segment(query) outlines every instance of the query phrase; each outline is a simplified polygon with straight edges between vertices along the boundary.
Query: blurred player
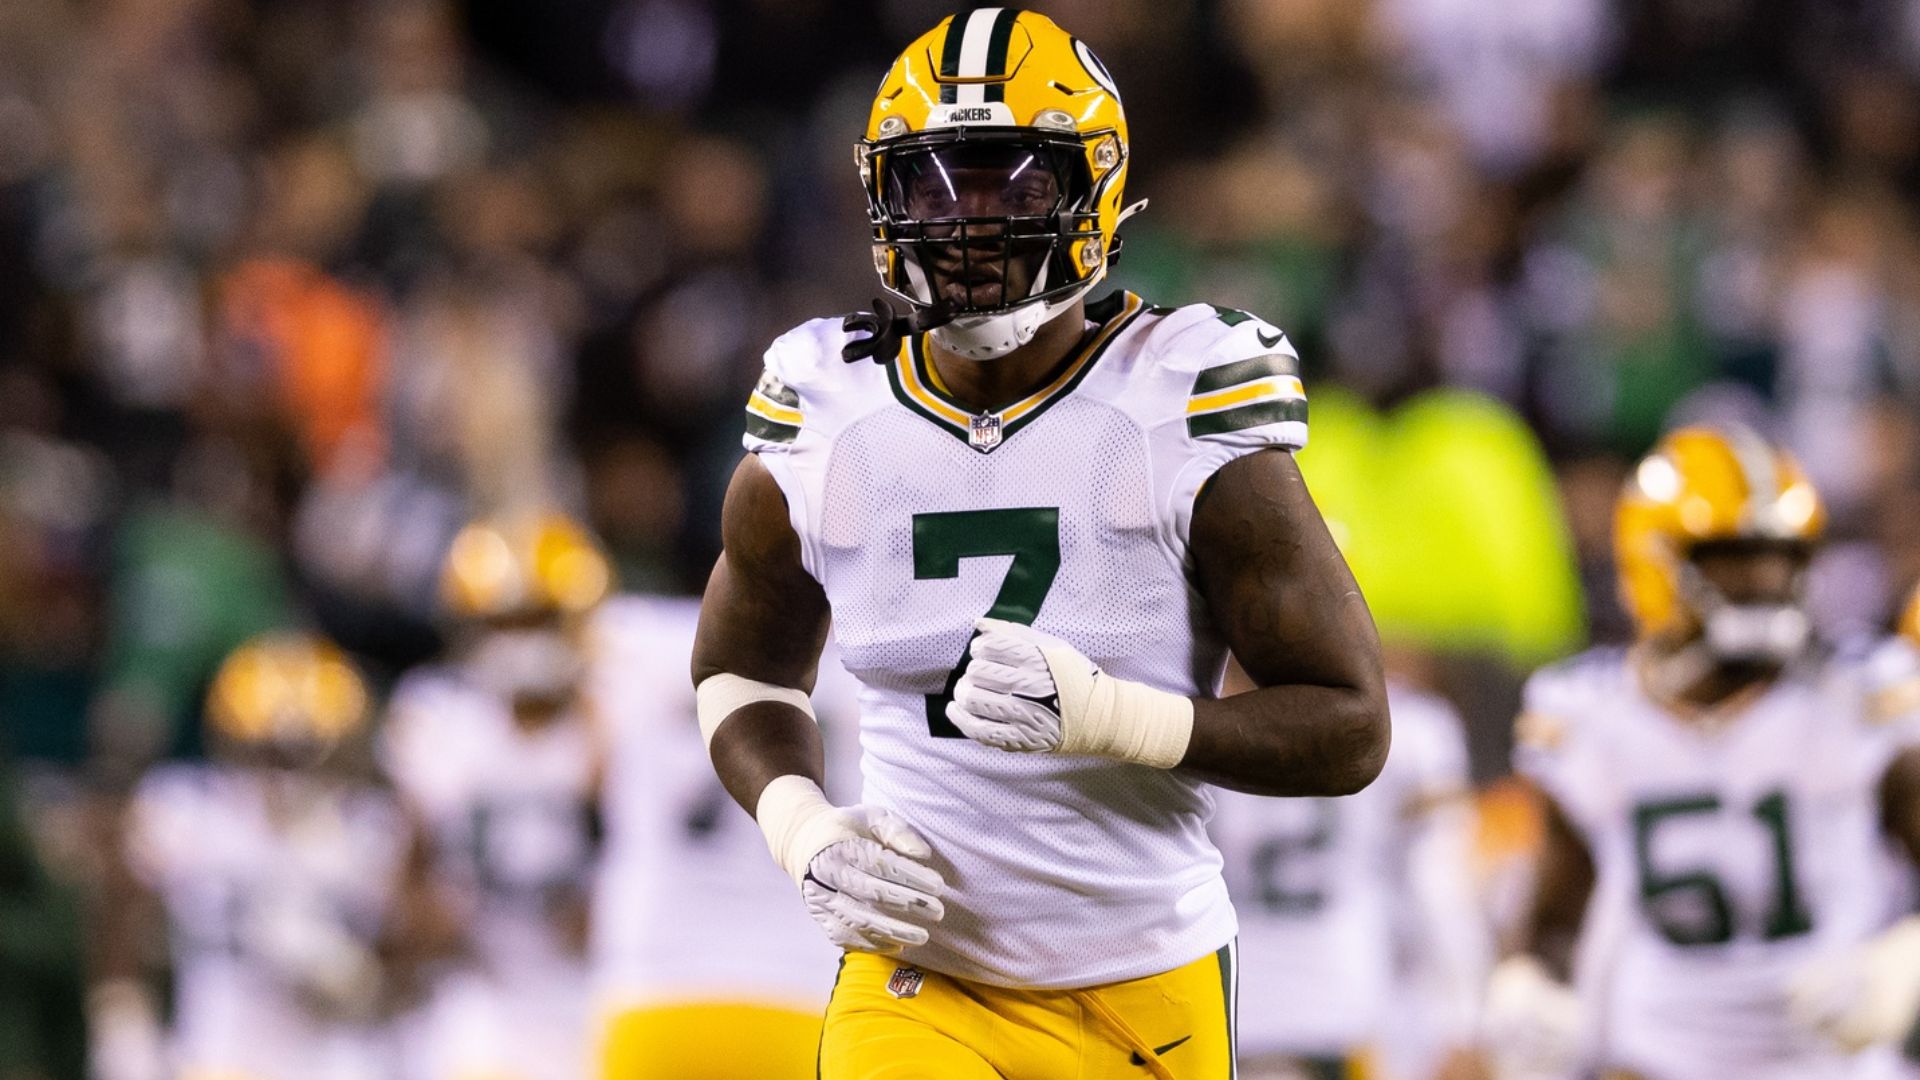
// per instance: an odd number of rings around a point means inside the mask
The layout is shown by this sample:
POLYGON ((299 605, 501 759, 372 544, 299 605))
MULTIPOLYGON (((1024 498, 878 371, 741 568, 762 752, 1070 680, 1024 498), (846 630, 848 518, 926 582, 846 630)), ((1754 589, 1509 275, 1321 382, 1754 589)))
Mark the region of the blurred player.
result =
POLYGON ((406 675, 393 695, 381 750, 416 831, 408 894, 416 907, 443 907, 442 917, 414 917, 413 925, 456 927, 422 1015, 413 1071, 430 1080, 576 1080, 587 1071, 588 990, 585 960, 590 892, 599 839, 597 800, 601 767, 600 732, 583 705, 586 619, 609 591, 610 565, 586 533, 563 516, 543 515, 475 523, 458 534, 446 562, 442 594, 460 634, 455 661, 406 675))
POLYGON ((158 765, 141 781, 132 805, 126 852, 137 876, 158 894, 171 927, 174 980, 170 1075, 186 1078, 354 1080, 384 1076, 391 1051, 380 1015, 385 991, 378 947, 403 849, 400 813, 386 794, 342 765, 340 748, 363 734, 368 708, 366 687, 342 652, 321 637, 292 633, 257 637, 230 654, 214 679, 206 707, 209 762, 158 765))
MULTIPOLYGON (((1431 1005, 1421 1040, 1438 1045, 1449 1076, 1467 1076, 1491 947, 1471 879, 1473 821, 1463 732, 1457 715, 1440 699, 1395 683, 1389 689, 1394 732, 1392 751, 1378 780, 1357 795, 1338 799, 1266 799, 1222 791, 1211 826, 1240 921, 1239 949, 1244 960, 1239 1011, 1240 1080, 1343 1080, 1398 1075, 1385 1066, 1387 1043, 1404 1039, 1418 1005, 1431 1005)), ((1424 1061, 1419 1076, 1431 1077, 1434 1061, 1424 1061)))
MULTIPOLYGON (((694 599, 616 597, 594 619, 592 687, 611 739, 605 794, 607 845, 594 907, 594 959, 599 1012, 604 1022, 600 1076, 605 1080, 805 1080, 814 1076, 821 1023, 839 954, 813 926, 750 820, 738 813, 707 762, 684 665, 692 648, 699 604, 694 599)), ((855 712, 850 680, 829 655, 813 697, 828 735, 829 781, 851 776, 855 712)))
POLYGON ((1617 508, 1615 542, 1622 590, 1640 632, 1632 650, 1597 650, 1537 674, 1527 686, 1517 762, 1546 798, 1547 835, 1522 953, 1498 967, 1489 993, 1490 1026, 1513 1075, 1560 1075, 1576 1057, 1575 1032, 1592 1024, 1601 1067, 1648 1080, 1857 1077, 1890 1064, 1890 1052, 1853 1053, 1904 1035, 1920 1005, 1920 919, 1891 920, 1888 852, 1920 859, 1920 749, 1915 749, 1920 668, 1909 645, 1890 643, 1869 659, 1848 658, 1813 638, 1802 600, 1804 569, 1824 526, 1821 501, 1794 461, 1750 432, 1686 429, 1667 436, 1631 478, 1617 508), (1574 945, 1585 923, 1590 940, 1583 954, 1582 997, 1568 987, 1574 945))
POLYGON ((717 773, 758 824, 822 930, 847 953, 824 1024, 819 1071, 829 1080, 881 1077, 1218 1077, 1231 1073, 1234 915, 1206 829, 1211 782, 1269 795, 1345 794, 1366 786, 1386 758, 1388 731, 1377 639, 1351 576, 1305 489, 1291 453, 1306 441, 1306 406, 1293 350, 1278 330, 1246 313, 1207 305, 1162 309, 1124 292, 1088 304, 1119 243, 1129 135, 1114 81, 1086 45, 1035 13, 984 7, 945 20, 902 52, 882 83, 856 156, 873 219, 873 252, 885 286, 907 309, 808 322, 774 342, 747 412, 748 457, 735 473, 722 516, 726 550, 707 587, 694 659, 700 717, 717 773), (829 622, 845 666, 862 683, 863 802, 836 806, 821 793, 823 762, 807 696, 829 622), (1226 700, 1215 697, 1229 648, 1261 688, 1226 700))

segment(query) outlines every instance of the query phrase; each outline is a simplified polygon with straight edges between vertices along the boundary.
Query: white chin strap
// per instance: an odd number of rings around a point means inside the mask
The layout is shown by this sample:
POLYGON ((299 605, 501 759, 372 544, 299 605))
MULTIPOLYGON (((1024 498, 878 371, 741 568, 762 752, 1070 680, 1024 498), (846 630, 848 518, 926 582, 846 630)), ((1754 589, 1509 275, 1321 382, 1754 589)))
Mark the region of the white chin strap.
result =
MULTIPOLYGON (((991 315, 958 317, 930 332, 933 339, 941 348, 970 360, 991 360, 1008 354, 1031 341, 1041 327, 1068 310, 1096 285, 1103 275, 1095 274, 1079 288, 1065 296, 1049 302, 1028 302, 991 315)), ((1035 275, 1033 289, 1044 289, 1049 262, 1043 262, 1035 275)))
POLYGON ((1742 605, 1726 604, 1709 613, 1704 620, 1704 639, 1709 652, 1723 662, 1784 664, 1800 655, 1811 637, 1811 623, 1804 612, 1791 605, 1742 605))
POLYGON ((1702 628, 1701 642, 1708 656, 1720 663, 1784 665, 1802 654, 1812 638, 1812 623, 1799 604, 1737 604, 1731 602, 1688 563, 1681 571, 1682 590, 1698 614, 1702 628))
POLYGON ((971 360, 989 360, 1008 354, 1031 341, 1041 326, 1050 319, 1049 305, 1036 303, 1019 306, 1008 311, 985 316, 960 317, 931 331, 934 341, 945 350, 971 360))

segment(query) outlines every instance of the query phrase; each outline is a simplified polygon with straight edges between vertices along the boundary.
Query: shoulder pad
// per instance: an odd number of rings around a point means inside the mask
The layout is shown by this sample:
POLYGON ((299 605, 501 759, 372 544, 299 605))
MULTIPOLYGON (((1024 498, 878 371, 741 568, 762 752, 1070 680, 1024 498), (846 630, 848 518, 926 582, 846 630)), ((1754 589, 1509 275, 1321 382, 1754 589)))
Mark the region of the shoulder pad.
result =
POLYGON ((1307 442, 1307 400, 1301 380, 1297 353, 1285 334, 1265 321, 1242 311, 1197 303, 1165 312, 1157 324, 1145 330, 1143 347, 1162 370, 1178 373, 1185 385, 1184 410, 1188 437, 1243 441, 1249 437, 1263 443, 1298 449, 1307 442))
POLYGON ((1873 650, 1864 663, 1866 719, 1875 726, 1901 723, 1920 724, 1920 645, 1902 636, 1888 639, 1873 650))
POLYGON ((1515 723, 1516 745, 1546 751, 1555 750, 1577 731, 1578 718, 1595 704, 1621 692, 1626 670, 1626 651, 1618 647, 1597 647, 1538 670, 1524 683, 1521 712, 1515 723))
POLYGON ((783 450, 793 442, 805 425, 806 398, 820 392, 822 382, 834 370, 845 366, 839 354, 847 336, 838 318, 818 318, 805 322, 775 339, 765 353, 763 372, 746 405, 744 445, 754 452, 783 450))

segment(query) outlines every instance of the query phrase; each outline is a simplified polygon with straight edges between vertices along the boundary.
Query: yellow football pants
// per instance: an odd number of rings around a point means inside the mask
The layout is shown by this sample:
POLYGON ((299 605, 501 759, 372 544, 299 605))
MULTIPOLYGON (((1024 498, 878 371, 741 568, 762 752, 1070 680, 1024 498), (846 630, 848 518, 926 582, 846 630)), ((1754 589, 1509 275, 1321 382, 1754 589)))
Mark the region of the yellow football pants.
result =
POLYGON ((904 966, 894 960, 868 953, 848 953, 827 1012, 820 1050, 820 1080, 1228 1080, 1233 1076, 1232 1015, 1234 972, 1231 947, 1160 975, 1091 988, 1047 991, 1002 989, 904 966))
POLYGON ((601 1080, 813 1080, 822 1024, 820 1015, 762 1006, 727 1004, 689 1004, 635 1009, 614 1015, 605 1030, 601 1052, 601 1080))

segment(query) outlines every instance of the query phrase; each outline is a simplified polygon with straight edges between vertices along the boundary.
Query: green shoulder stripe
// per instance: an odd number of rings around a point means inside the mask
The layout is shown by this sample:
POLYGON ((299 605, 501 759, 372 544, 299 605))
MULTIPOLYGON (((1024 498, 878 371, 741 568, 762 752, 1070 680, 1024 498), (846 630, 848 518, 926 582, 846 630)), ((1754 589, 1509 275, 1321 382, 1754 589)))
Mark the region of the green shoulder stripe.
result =
POLYGON ((746 415, 745 431, 750 435, 761 440, 778 443, 792 443, 801 431, 799 427, 773 421, 749 411, 746 415))
POLYGON ((1284 400, 1267 400, 1216 412, 1187 417, 1187 426, 1190 437, 1196 438, 1232 432, 1268 424, 1284 422, 1305 422, 1307 418, 1307 400, 1297 398, 1284 400))
POLYGON ((1238 361, 1203 370, 1196 378, 1192 392, 1196 396, 1265 377, 1278 376, 1299 376, 1298 365, 1294 357, 1284 354, 1269 354, 1238 361))

